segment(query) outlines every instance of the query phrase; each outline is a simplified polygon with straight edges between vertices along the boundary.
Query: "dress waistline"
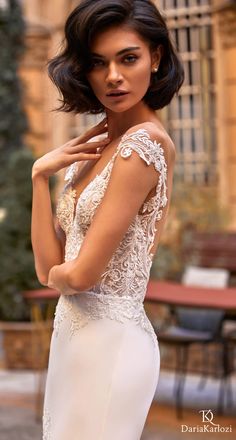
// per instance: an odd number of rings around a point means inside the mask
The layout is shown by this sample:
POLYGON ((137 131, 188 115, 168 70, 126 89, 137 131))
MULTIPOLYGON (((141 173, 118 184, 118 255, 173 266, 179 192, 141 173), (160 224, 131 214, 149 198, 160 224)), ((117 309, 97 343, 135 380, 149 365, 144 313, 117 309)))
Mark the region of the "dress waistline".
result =
POLYGON ((90 291, 72 295, 61 295, 58 301, 55 313, 54 326, 55 335, 58 335, 61 323, 67 316, 70 320, 70 336, 72 337, 76 331, 85 326, 91 320, 95 320, 104 318, 108 318, 123 323, 130 321, 130 320, 141 326, 151 337, 154 343, 157 344, 157 337, 144 309, 143 301, 138 298, 134 298, 130 296, 106 295, 90 291))

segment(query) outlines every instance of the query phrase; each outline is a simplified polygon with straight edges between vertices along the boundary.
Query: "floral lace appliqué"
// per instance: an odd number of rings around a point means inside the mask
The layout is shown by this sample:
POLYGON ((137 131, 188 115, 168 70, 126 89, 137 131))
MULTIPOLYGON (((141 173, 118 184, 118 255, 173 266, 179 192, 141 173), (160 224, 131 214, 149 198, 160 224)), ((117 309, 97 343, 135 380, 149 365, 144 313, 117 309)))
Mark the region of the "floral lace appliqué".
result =
POLYGON ((163 218, 163 210, 167 203, 167 166, 163 149, 160 143, 152 140, 147 130, 140 129, 135 132, 123 136, 113 156, 103 171, 90 182, 77 200, 72 185, 78 169, 77 163, 71 165, 68 169, 66 175, 67 182, 58 203, 57 214, 59 221, 66 234, 65 261, 71 260, 77 257, 81 245, 95 213, 103 198, 111 175, 114 162, 118 154, 127 161, 134 150, 147 165, 153 164, 157 173, 157 183, 154 196, 142 205, 141 210, 134 218, 121 242, 109 262, 99 283, 86 291, 98 297, 95 303, 98 307, 99 311, 88 306, 85 313, 78 308, 77 298, 80 294, 60 299, 57 308, 54 326, 56 335, 65 317, 70 316, 70 334, 73 335, 77 329, 86 324, 88 320, 104 316, 121 321, 129 314, 133 320, 146 329, 153 335, 154 331, 150 323, 142 310, 142 304, 144 300, 149 279, 153 256, 152 249, 159 221, 163 218), (117 297, 121 299, 121 303, 116 302, 117 297), (139 312, 135 314, 135 306, 139 312), (133 309, 134 297, 136 302, 133 309), (129 304, 125 298, 129 298, 129 304))
POLYGON ((152 326, 146 315, 142 302, 137 298, 132 298, 129 296, 122 296, 104 295, 88 292, 68 296, 61 295, 59 299, 55 314, 54 327, 55 335, 58 336, 61 324, 66 318, 69 323, 70 340, 75 335, 77 331, 87 325, 90 320, 96 320, 104 318, 108 318, 123 323, 130 321, 133 321, 136 325, 140 325, 151 337, 156 344, 157 338, 152 326))

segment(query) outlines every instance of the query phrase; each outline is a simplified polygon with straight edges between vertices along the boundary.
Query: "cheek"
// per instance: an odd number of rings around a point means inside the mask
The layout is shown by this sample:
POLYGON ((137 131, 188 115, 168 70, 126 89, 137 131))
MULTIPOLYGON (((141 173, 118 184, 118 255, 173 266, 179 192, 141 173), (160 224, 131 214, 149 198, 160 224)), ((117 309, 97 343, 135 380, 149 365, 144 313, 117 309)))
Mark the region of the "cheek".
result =
POLYGON ((151 63, 146 60, 141 63, 139 67, 139 72, 137 72, 137 73, 141 79, 141 76, 144 80, 148 81, 150 79, 151 73, 151 63))
POLYGON ((135 88, 141 93, 142 93, 144 89, 146 91, 150 84, 151 76, 151 68, 152 67, 148 68, 147 63, 146 64, 140 65, 132 74, 132 83, 135 88))

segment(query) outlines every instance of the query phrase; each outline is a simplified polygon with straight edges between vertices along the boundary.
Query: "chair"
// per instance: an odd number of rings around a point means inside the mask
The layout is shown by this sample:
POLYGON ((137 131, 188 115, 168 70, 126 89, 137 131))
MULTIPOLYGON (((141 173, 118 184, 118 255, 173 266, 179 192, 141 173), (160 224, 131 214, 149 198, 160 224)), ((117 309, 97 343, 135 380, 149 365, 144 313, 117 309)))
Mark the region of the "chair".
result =
MULTIPOLYGON (((208 343, 217 342, 220 344, 220 361, 223 371, 219 392, 218 407, 218 413, 222 413, 222 407, 225 390, 225 382, 228 376, 227 365, 224 361, 225 357, 225 350, 221 335, 222 326, 225 313, 221 310, 205 309, 181 307, 174 307, 172 310, 172 319, 175 318, 175 324, 168 324, 164 323, 164 326, 159 329, 155 329, 157 334, 158 340, 162 343, 171 345, 176 347, 176 359, 175 382, 174 391, 177 417, 182 419, 183 407, 183 393, 188 364, 188 359, 189 349, 192 344, 203 344, 203 364, 208 365, 208 343)), ((202 267, 187 266, 183 275, 182 280, 183 284, 202 287, 217 287, 221 288, 226 287, 229 277, 229 272, 224 269, 200 268, 202 267)), ((204 367, 204 378, 200 383, 201 388, 205 384, 207 371, 204 367)))

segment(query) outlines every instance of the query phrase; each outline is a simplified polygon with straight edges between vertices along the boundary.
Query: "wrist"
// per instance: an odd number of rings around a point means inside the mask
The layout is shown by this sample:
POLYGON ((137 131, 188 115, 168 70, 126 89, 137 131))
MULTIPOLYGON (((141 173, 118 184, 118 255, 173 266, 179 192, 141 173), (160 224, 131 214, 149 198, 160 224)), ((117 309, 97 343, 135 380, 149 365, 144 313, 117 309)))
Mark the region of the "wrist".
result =
POLYGON ((63 278, 65 290, 65 294, 73 294, 78 293, 78 289, 74 282, 74 266, 73 261, 68 261, 61 266, 62 271, 61 274, 63 278))
POLYGON ((62 265, 57 265, 52 267, 49 273, 48 280, 48 287, 56 289, 62 294, 67 295, 71 295, 77 293, 79 293, 71 286, 70 282, 71 262, 67 262, 65 263, 60 264, 62 265))
POLYGON ((35 181, 37 179, 42 179, 47 182, 49 179, 49 177, 45 175, 37 164, 35 163, 32 168, 32 181, 35 181))

